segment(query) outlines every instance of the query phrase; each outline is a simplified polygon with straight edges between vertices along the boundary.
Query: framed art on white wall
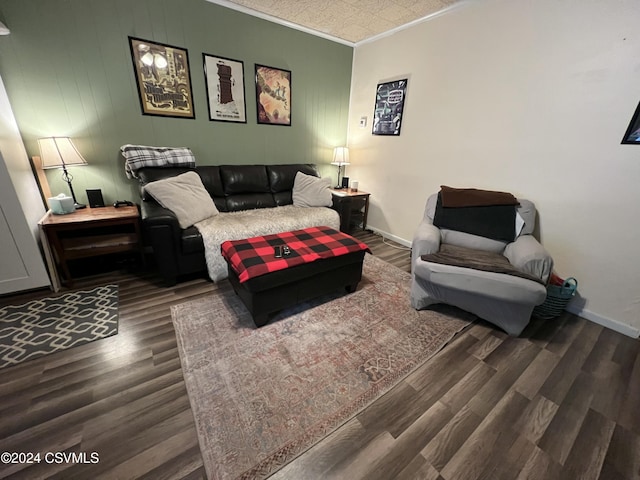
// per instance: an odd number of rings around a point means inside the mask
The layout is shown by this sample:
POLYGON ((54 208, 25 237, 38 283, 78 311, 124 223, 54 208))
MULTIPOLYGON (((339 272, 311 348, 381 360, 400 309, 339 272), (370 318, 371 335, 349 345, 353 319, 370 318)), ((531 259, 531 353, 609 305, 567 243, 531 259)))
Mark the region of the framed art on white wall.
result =
POLYGON ((407 88, 407 79, 403 79, 394 81, 377 84, 372 133, 374 135, 391 135, 396 136, 400 135, 403 111, 407 88))

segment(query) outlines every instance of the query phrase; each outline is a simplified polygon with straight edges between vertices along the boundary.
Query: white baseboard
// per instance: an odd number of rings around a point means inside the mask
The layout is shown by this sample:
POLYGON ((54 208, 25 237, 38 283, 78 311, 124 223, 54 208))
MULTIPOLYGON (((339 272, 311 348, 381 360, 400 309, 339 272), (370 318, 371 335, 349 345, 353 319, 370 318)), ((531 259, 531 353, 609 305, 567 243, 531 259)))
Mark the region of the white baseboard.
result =
POLYGON ((569 304, 566 309, 569 312, 610 329, 633 338, 640 338, 640 329, 600 315, 585 309, 569 304))
POLYGON ((376 227, 367 226, 367 229, 377 233, 381 235, 385 238, 392 240, 404 246, 411 248, 412 242, 396 236, 385 231, 375 228, 376 227))

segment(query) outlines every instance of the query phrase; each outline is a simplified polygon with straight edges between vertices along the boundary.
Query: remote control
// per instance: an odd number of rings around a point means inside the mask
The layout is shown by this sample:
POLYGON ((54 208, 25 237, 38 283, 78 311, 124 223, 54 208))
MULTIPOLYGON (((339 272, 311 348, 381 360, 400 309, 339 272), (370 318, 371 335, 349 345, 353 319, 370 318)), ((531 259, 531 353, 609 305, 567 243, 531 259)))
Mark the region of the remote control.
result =
POLYGON ((281 245, 274 246, 275 258, 282 258, 283 254, 283 249, 281 245))

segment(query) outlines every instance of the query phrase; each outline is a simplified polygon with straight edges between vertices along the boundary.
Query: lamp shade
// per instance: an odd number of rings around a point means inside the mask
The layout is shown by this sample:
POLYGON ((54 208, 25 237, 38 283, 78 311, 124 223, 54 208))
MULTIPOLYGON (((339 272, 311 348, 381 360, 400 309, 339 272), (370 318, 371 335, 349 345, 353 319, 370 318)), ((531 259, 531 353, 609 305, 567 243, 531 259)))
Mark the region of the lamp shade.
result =
POLYGON ((349 151, 347 147, 336 147, 334 150, 332 165, 337 165, 341 166, 350 164, 349 159, 349 151))
POLYGON ((42 164, 42 168, 46 169, 51 168, 55 168, 72 165, 87 165, 86 161, 78 151, 69 137, 49 137, 38 139, 38 142, 42 164))

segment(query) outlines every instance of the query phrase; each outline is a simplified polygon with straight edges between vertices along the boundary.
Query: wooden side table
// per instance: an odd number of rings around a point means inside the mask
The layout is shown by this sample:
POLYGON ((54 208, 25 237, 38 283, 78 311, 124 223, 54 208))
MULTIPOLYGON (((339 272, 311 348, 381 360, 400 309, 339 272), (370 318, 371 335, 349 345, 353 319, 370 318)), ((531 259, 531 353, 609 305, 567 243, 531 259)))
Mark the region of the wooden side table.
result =
POLYGON ((70 260, 91 257, 113 253, 131 251, 138 252, 144 262, 140 217, 137 206, 122 206, 118 208, 110 206, 107 207, 82 209, 66 215, 55 215, 50 211, 39 221, 45 251, 51 272, 54 289, 57 283, 57 276, 56 261, 68 286, 72 286, 73 282, 67 262, 70 260))
POLYGON ((350 232, 354 226, 362 224, 362 230, 366 229, 367 220, 369 205, 369 199, 370 193, 359 190, 355 190, 348 188, 343 189, 332 189, 333 203, 332 208, 339 213, 341 221, 340 230, 346 233, 350 232))

